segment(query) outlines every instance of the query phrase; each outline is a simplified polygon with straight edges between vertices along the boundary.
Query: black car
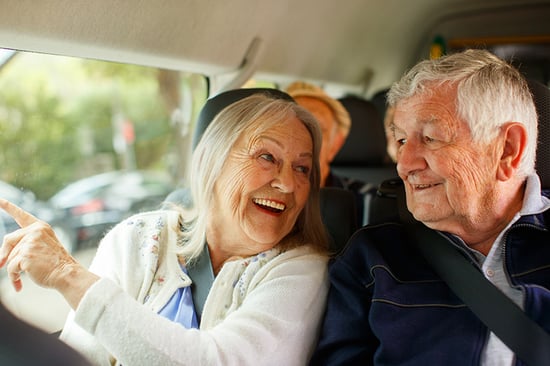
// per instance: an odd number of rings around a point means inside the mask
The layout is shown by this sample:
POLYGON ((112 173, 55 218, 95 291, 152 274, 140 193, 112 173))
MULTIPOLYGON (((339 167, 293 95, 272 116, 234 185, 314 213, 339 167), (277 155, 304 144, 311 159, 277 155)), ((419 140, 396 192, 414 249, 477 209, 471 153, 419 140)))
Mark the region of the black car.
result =
POLYGON ((62 210, 67 221, 76 233, 77 247, 83 247, 97 245, 102 236, 114 225, 130 215, 138 212, 160 208, 161 204, 165 198, 174 188, 171 178, 165 174, 149 171, 114 171, 88 177, 71 183, 53 196, 49 201, 54 208, 62 210))
MULTIPOLYGON (((20 189, 4 181, 0 181, 0 197, 5 199, 15 204, 34 215, 38 218, 47 222, 51 225, 61 242, 70 253, 74 250, 75 240, 75 236, 74 232, 64 221, 61 212, 52 207, 46 202, 37 199, 34 193, 28 190, 20 189)), ((2 210, 0 210, 0 240, 7 234, 19 229, 19 226, 12 217, 2 210)))

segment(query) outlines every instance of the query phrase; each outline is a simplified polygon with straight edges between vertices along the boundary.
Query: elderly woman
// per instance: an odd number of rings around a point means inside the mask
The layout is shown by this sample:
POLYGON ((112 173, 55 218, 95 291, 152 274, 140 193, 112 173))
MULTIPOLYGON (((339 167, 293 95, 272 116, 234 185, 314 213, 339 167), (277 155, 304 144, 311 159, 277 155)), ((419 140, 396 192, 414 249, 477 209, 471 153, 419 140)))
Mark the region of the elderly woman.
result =
POLYGON ((186 215, 183 211, 169 210, 138 214, 117 225, 101 242, 89 271, 63 250, 49 226, 9 203, 1 200, 0 205, 18 221, 22 229, 6 237, 0 255, 0 266, 5 264, 16 289, 21 289, 20 274, 23 270, 38 284, 58 290, 73 308, 62 334, 63 339, 98 365, 120 364, 125 365, 299 365, 307 363, 316 339, 327 290, 326 255, 327 238, 319 212, 319 154, 321 135, 315 119, 294 102, 258 93, 232 103, 219 112, 205 132, 193 155, 192 172, 193 213, 186 215), (206 293, 204 307, 194 303, 199 292, 206 293), (194 287, 194 272, 198 277, 212 276, 213 282, 202 280, 194 287))

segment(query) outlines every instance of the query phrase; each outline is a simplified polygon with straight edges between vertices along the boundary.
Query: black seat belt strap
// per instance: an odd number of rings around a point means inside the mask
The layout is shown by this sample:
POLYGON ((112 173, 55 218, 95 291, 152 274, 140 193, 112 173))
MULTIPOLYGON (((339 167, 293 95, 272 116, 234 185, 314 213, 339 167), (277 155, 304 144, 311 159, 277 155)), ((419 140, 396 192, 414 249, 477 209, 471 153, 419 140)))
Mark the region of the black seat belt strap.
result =
POLYGON ((187 267, 188 274, 192 281, 192 296, 195 309, 199 322, 202 315, 204 304, 209 293, 214 280, 214 276, 208 249, 208 245, 205 244, 203 251, 197 260, 187 267))
POLYGON ((515 303, 484 277, 480 271, 462 255, 446 237, 415 220, 407 209, 403 190, 399 190, 397 197, 400 217, 407 229, 408 234, 414 239, 419 249, 438 275, 446 282, 451 289, 491 331, 495 333, 516 355, 521 360, 531 366, 550 366, 550 335, 539 325, 527 316, 515 303))

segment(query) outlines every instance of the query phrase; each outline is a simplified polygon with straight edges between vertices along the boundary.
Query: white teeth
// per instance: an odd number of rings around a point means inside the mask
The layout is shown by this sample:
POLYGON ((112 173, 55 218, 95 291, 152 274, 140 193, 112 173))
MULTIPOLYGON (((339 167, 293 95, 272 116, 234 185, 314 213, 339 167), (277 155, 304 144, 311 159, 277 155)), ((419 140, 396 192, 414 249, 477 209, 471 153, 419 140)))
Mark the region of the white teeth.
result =
POLYGON ((285 205, 280 203, 265 199, 253 199, 254 202, 259 205, 269 207, 281 211, 285 209, 285 205))
POLYGON ((432 184, 418 184, 414 186, 416 187, 414 188, 420 189, 429 188, 433 186, 432 184))

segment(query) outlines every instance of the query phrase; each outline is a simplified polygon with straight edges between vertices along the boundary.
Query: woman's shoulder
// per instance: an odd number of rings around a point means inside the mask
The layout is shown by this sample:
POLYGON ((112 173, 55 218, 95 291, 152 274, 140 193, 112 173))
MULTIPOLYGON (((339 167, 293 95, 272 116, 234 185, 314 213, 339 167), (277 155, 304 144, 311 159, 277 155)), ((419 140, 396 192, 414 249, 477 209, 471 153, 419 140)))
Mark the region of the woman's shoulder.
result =
POLYGON ((146 268, 155 269, 161 257, 165 256, 167 252, 171 251, 172 245, 176 245, 179 225, 179 213, 175 211, 159 210, 139 213, 125 219, 115 226, 102 240, 99 245, 94 262, 98 262, 95 266, 105 267, 107 262, 114 267, 121 266, 121 262, 125 262, 124 268, 146 268))
POLYGON ((290 249, 282 249, 275 247, 271 249, 246 258, 242 258, 229 263, 228 267, 233 267, 234 269, 241 268, 243 272, 253 272, 255 273, 260 270, 265 270, 269 271, 275 267, 287 264, 287 265, 291 263, 306 267, 310 265, 317 266, 324 266, 328 261, 327 257, 318 253, 315 249, 307 245, 303 245, 290 249))
POLYGON ((290 249, 280 250, 275 248, 270 251, 258 254, 255 259, 259 259, 259 262, 265 261, 264 262, 265 269, 269 271, 275 268, 296 267, 301 268, 306 271, 311 271, 315 268, 319 268, 321 271, 327 264, 328 260, 327 256, 319 253, 316 249, 309 245, 301 245, 290 249))
POLYGON ((120 229, 140 231, 147 230, 160 230, 167 228, 178 229, 180 216, 179 212, 172 210, 158 210, 154 211, 148 211, 135 214, 125 219, 116 226, 120 229))
POLYGON ((328 261, 328 256, 319 252, 313 245, 306 244, 302 244, 293 248, 281 251, 280 254, 284 259, 294 258, 299 259, 305 259, 319 261, 328 261))
POLYGON ((116 247, 125 247, 129 249, 134 246, 142 247, 145 246, 157 245, 162 242, 175 232, 179 232, 179 212, 170 210, 158 210, 156 211, 149 211, 135 214, 125 219, 115 226, 105 237, 102 241, 103 247, 105 242, 111 244, 116 244, 116 247), (130 244, 121 245, 122 241, 130 244))
POLYGON ((298 279, 303 283, 323 283, 327 276, 327 258, 308 246, 304 245, 295 248, 283 250, 277 247, 247 258, 227 263, 222 269, 218 277, 223 278, 232 278, 234 282, 234 287, 240 295, 246 293, 251 289, 255 288, 269 281, 276 280, 279 284, 288 281, 294 281, 298 279))

